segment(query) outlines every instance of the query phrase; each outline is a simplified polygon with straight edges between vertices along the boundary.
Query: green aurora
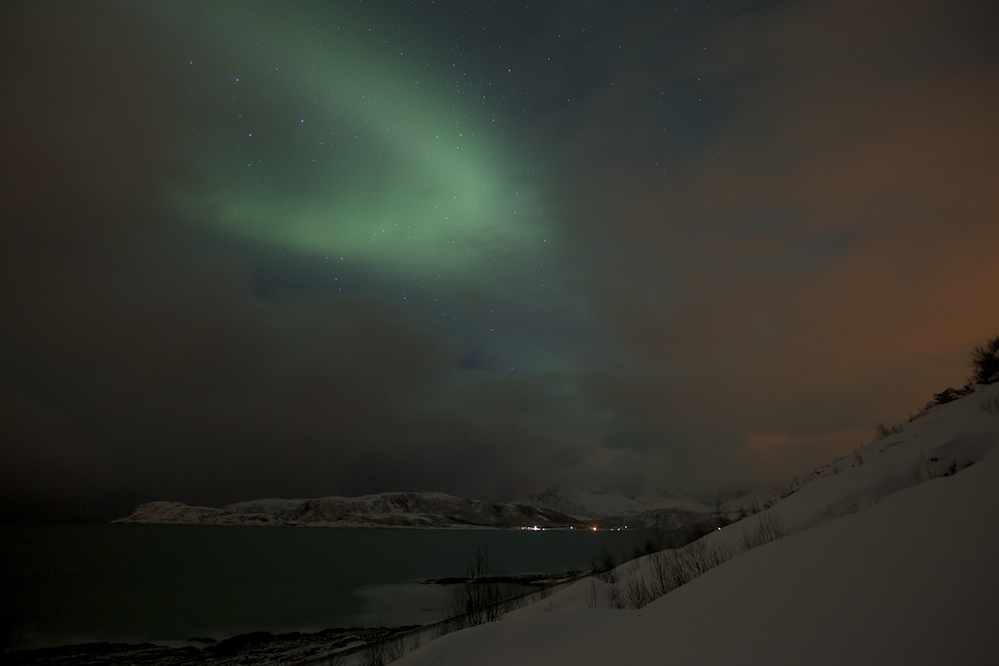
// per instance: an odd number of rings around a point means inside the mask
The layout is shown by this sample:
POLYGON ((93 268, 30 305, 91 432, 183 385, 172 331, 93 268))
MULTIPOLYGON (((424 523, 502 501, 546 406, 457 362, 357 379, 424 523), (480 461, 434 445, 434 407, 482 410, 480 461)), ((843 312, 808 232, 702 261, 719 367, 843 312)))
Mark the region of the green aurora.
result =
POLYGON ((552 242, 551 223, 532 169, 517 168, 500 135, 487 91, 471 97, 460 90, 442 93, 441 69, 455 82, 463 76, 456 64, 430 62, 430 57, 387 42, 377 32, 362 28, 333 27, 330 18, 304 17, 292 22, 259 9, 257 17, 235 24, 185 16, 185 22, 198 25, 199 51, 223 40, 222 53, 189 58, 179 77, 202 89, 196 101, 210 111, 209 126, 194 127, 178 144, 179 154, 195 175, 168 193, 172 205, 210 230, 311 255, 359 263, 378 271, 426 284, 446 279, 455 283, 509 278, 527 255, 533 260, 542 244, 552 242))

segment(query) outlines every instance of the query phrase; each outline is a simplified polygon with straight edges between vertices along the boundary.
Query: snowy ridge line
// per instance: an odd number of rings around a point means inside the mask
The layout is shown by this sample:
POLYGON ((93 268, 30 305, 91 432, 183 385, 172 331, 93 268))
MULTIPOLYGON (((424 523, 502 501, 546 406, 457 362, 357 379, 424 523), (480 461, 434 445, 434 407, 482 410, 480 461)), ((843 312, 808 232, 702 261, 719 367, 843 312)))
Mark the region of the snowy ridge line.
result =
POLYGON ((702 525, 706 520, 711 508, 693 499, 678 493, 658 488, 633 498, 614 490, 603 492, 591 492, 568 486, 548 487, 539 493, 528 494, 516 503, 554 510, 581 519, 601 519, 618 525, 632 527, 662 527, 672 529, 680 529, 702 525))
POLYGON ((240 502, 220 508, 191 506, 177 502, 156 501, 140 505, 127 515, 112 522, 119 523, 286 527, 383 527, 406 528, 571 528, 612 527, 607 521, 579 519, 547 508, 463 499, 441 493, 383 493, 355 498, 329 497, 302 500, 269 499, 240 502))
POLYGON ((672 492, 660 490, 632 499, 616 491, 594 493, 567 487, 549 489, 516 502, 502 503, 463 499, 442 493, 384 493, 353 498, 335 496, 311 499, 261 499, 238 502, 219 508, 188 505, 180 502, 156 501, 140 505, 127 515, 111 522, 120 523, 288 527, 300 526, 319 527, 499 528, 530 527, 548 528, 569 527, 640 528, 657 526, 672 529, 698 528, 710 521, 709 508, 692 499, 672 492))

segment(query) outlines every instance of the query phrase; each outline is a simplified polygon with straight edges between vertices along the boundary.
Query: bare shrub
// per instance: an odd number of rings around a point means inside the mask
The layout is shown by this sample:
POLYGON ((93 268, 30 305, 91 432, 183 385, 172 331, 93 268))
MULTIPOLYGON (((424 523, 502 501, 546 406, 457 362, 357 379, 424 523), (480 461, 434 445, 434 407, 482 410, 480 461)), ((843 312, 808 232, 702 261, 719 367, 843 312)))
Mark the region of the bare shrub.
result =
MULTIPOLYGON (((687 537, 693 540, 679 547, 667 547, 648 554, 644 568, 636 559, 628 568, 623 588, 617 571, 612 568, 613 559, 606 554, 601 557, 599 564, 595 561, 588 589, 584 593, 588 608, 597 608, 605 605, 614 608, 641 608, 731 558, 737 553, 730 546, 700 538, 696 532, 689 532, 687 537)), ((657 544, 666 546, 669 540, 664 531, 656 535, 657 544)))
POLYGON ((622 595, 622 599, 623 607, 638 608, 642 607, 651 601, 644 578, 640 571, 641 567, 640 562, 636 559, 630 563, 627 573, 627 584, 622 595))
POLYGON ((384 666, 388 663, 386 651, 384 643, 380 642, 374 642, 367 645, 362 652, 361 657, 361 662, 362 666, 384 666))
POLYGON ((644 576, 635 571, 629 578, 627 586, 624 595, 624 603, 626 607, 638 609, 643 607, 655 599, 646 581, 644 576))
POLYGON ((616 580, 610 584, 609 593, 609 607, 616 609, 623 609, 627 607, 628 598, 626 594, 622 591, 618 580, 616 580))
POLYGON ((401 658, 405 652, 403 639, 394 639, 387 629, 384 634, 375 638, 369 642, 361 652, 361 658, 360 662, 362 666, 383 666, 401 658))
POLYGON ((599 598, 597 586, 597 578, 594 576, 589 576, 590 589, 585 592, 585 600, 588 608, 593 609, 597 607, 598 600, 599 598))
POLYGON ((720 492, 715 495, 713 502, 714 511, 713 514, 718 527, 723 527, 731 523, 732 521, 729 516, 729 512, 724 508, 724 498, 720 492))
POLYGON ((659 552, 651 556, 650 560, 651 578, 651 593, 655 599, 665 594, 690 580, 685 575, 680 564, 680 559, 675 549, 659 552))
MULTIPOLYGON (((487 549, 479 548, 475 553, 472 560, 466 569, 466 578, 452 589, 450 615, 433 626, 431 630, 433 640, 448 633, 498 620, 507 612, 522 607, 533 593, 520 593, 508 578, 495 575, 494 566, 487 549)), ((551 594, 551 590, 543 588, 538 594, 543 598, 551 594)))
POLYGON ((609 583, 614 579, 616 580, 616 572, 614 571, 617 565, 615 558, 607 549, 604 549, 599 560, 592 560, 591 564, 595 575, 602 580, 609 583))
POLYGON ((904 423, 900 423, 890 427, 885 426, 882 422, 877 426, 876 439, 883 439, 904 430, 904 423))
POLYGON ((400 639, 391 642, 387 645, 386 654, 386 663, 390 663, 401 659, 405 653, 405 639, 400 639))
POLYGON ((599 559, 592 561, 593 573, 591 577, 590 590, 587 594, 587 603, 590 608, 596 608, 600 607, 599 591, 596 584, 597 579, 607 584, 608 604, 610 608, 626 608, 626 599, 621 590, 619 576, 616 570, 617 565, 614 556, 605 549, 599 559))
POLYGON ((431 632, 431 639, 435 640, 460 629, 456 622, 451 618, 444 618, 432 627, 431 632))
POLYGON ((702 538, 679 548, 661 551, 650 556, 649 561, 650 578, 648 582, 642 581, 641 585, 636 584, 629 592, 630 597, 647 603, 677 588, 734 556, 734 551, 727 544, 711 543, 702 538))
POLYGON ((987 341, 985 346, 973 348, 970 364, 974 372, 969 380, 973 383, 988 384, 999 380, 999 335, 987 341))
POLYGON ((461 628, 480 625, 497 619, 504 613, 500 603, 503 599, 505 591, 499 583, 492 579, 494 567, 487 549, 478 548, 466 570, 466 580, 455 586, 452 592, 452 618, 461 628))
POLYGON ((780 517, 772 512, 760 514, 756 527, 752 529, 743 529, 740 539, 740 544, 744 552, 751 549, 782 538, 788 534, 786 527, 780 517))
POLYGON ((641 546, 634 549, 633 554, 635 559, 661 551, 667 548, 673 547, 672 540, 670 533, 659 525, 652 528, 652 536, 641 546))
POLYGON ((734 552, 728 544, 714 543, 709 544, 707 540, 703 538, 692 543, 680 550, 684 555, 687 567, 691 573, 690 580, 721 564, 734 556, 734 552))
POLYGON ((854 458, 859 465, 863 465, 865 461, 864 457, 863 452, 858 446, 853 449, 853 454, 854 458))

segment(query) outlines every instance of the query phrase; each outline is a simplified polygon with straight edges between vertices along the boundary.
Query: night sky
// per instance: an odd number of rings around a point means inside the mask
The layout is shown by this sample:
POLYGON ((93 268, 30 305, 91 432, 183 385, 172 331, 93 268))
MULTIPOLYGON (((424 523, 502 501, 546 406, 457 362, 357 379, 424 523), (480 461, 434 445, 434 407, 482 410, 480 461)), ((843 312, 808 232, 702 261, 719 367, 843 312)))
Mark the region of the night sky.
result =
POLYGON ((557 483, 632 494, 657 486, 699 495, 783 483, 872 439, 878 422, 901 422, 943 388, 965 384, 970 350, 999 333, 999 13, 991 2, 821 0, 729 2, 398 0, 258 3, 240 2, 7 2, 0 9, 0 502, 5 518, 111 518, 154 498, 213 505, 260 497, 306 497, 414 490, 506 501, 557 483))

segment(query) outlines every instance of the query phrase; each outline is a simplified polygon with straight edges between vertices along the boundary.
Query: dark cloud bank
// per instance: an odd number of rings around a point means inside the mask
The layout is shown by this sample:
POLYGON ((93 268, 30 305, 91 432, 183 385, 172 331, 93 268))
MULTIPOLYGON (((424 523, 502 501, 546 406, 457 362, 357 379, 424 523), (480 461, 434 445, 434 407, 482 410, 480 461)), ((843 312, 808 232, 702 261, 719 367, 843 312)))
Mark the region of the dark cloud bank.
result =
MULTIPOLYGON (((964 384, 969 349, 999 332, 999 222, 994 191, 999 168, 999 61, 988 3, 794 2, 614 6, 557 3, 524 11, 478 3, 383 3, 370 11, 319 3, 277 8, 244 4, 12 3, 0 11, 0 127, 0 498, 5 518, 109 518, 152 498, 215 505, 254 497, 348 495, 395 490, 437 490, 481 499, 511 499, 557 482, 633 493, 654 484, 695 493, 783 482, 870 439, 878 422, 899 421, 947 385, 964 384), (269 193, 269 185, 232 166, 244 159, 237 93, 221 87, 272 53, 294 71, 315 55, 304 45, 292 55, 279 29, 349 33, 372 49, 349 66, 366 70, 353 92, 388 78, 430 87, 428 115, 385 128, 403 136, 420 122, 485 126, 505 155, 481 165, 512 203, 510 214, 474 238, 479 263, 426 259, 449 250, 448 226, 408 254, 339 252, 336 239, 309 249, 205 224, 217 209, 176 192, 269 193), (418 57, 403 67, 386 54, 407 49, 418 57), (182 70, 189 54, 203 69, 182 70)), ((340 162, 281 123, 310 111, 338 85, 293 72, 258 89, 247 103, 270 139, 257 166, 273 161, 278 202, 266 211, 277 240, 304 199, 332 204, 351 188, 370 187, 375 202, 385 173, 374 148, 343 144, 340 162), (326 162, 321 177, 313 171, 312 150, 326 162)), ((335 109, 324 122, 366 122, 335 109)))

